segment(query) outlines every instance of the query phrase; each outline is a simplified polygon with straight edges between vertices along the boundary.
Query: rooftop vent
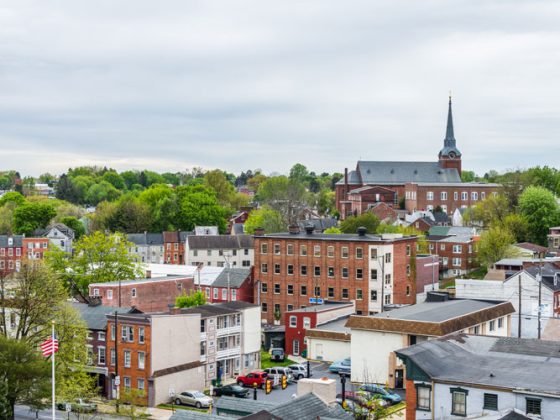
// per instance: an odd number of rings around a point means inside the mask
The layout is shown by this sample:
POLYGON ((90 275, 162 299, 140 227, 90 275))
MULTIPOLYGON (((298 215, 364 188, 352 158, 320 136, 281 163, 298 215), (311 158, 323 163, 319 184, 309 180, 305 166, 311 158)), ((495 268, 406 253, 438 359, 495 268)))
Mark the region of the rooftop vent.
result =
POLYGON ((299 231, 299 226, 295 224, 293 224, 288 227, 288 229, 290 234, 298 234, 300 230, 299 231))
POLYGON ((365 236, 367 232, 367 228, 362 226, 357 228, 357 233, 360 237, 364 237, 365 236))
POLYGON ((305 230, 308 235, 309 235, 313 234, 314 228, 314 226, 312 225, 306 225, 305 230))
POLYGON ((427 292, 426 301, 427 302, 441 302, 449 300, 449 293, 443 292, 439 292, 429 291, 431 292, 427 292))

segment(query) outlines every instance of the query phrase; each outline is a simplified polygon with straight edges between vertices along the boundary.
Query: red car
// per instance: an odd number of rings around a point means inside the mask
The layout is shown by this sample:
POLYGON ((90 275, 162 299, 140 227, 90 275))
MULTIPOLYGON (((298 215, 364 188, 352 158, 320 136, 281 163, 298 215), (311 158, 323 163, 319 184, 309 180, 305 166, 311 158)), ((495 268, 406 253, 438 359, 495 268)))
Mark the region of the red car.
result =
POLYGON ((267 372, 259 371, 255 371, 243 376, 239 376, 236 381, 239 386, 246 386, 253 387, 255 382, 260 389, 264 385, 268 376, 267 372))

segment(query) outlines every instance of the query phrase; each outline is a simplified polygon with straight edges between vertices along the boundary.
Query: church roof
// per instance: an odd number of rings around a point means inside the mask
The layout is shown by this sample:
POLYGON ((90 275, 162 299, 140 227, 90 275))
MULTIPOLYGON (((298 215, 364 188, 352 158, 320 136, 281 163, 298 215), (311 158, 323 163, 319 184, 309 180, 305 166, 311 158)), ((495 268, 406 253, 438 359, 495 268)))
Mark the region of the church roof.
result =
POLYGON ((440 152, 440 156, 448 156, 452 152, 458 157, 462 156, 460 152, 456 146, 456 140, 454 136, 454 131, 452 113, 452 101, 450 95, 449 99, 448 114, 446 132, 446 136, 444 140, 444 148, 440 152))
POLYGON ((458 170, 454 168, 441 168, 438 162, 413 162, 359 161, 357 165, 357 172, 364 184, 402 184, 410 182, 445 183, 462 182, 458 170))

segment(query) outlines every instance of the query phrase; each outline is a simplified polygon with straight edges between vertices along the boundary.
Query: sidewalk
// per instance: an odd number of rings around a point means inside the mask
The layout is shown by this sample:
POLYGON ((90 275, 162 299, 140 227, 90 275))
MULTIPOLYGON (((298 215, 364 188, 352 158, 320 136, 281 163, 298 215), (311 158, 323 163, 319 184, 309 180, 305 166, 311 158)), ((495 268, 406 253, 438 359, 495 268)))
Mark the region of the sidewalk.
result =
POLYGON ((159 420, 169 420, 172 415, 173 414, 171 410, 157 408, 155 407, 151 407, 147 409, 147 410, 150 415, 150 419, 159 420))

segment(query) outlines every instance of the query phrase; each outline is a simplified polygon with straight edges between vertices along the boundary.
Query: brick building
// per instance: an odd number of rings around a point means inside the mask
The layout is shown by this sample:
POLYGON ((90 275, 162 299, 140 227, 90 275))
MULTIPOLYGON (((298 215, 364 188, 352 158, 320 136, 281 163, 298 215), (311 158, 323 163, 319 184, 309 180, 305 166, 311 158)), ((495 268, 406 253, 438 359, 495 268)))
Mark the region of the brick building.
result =
POLYGON ((253 296, 254 283, 253 280, 253 268, 224 268, 215 278, 214 280, 204 287, 205 292, 208 302, 213 303, 240 301, 251 303, 254 301, 253 296))
POLYGON ((50 242, 49 238, 26 238, 24 237, 22 241, 23 251, 25 255, 28 260, 42 260, 45 253, 48 249, 50 242))
POLYGON ((343 219, 350 215, 357 215, 369 210, 373 205, 383 202, 398 209, 403 203, 407 211, 434 209, 439 206, 450 215, 457 208, 470 206, 496 192, 500 186, 496 184, 472 183, 462 183, 461 178, 462 156, 456 145, 453 123, 451 97, 449 102, 446 133, 443 148, 438 152, 438 162, 400 162, 358 161, 354 171, 345 170, 344 176, 335 186, 337 209, 343 219))
POLYGON ((23 235, 15 235, 11 236, 5 235, 0 235, 0 271, 5 275, 20 270, 23 251, 23 235))
POLYGON ((427 237, 429 253, 433 255, 437 255, 440 259, 440 270, 444 278, 453 277, 467 274, 479 266, 477 259, 477 248, 476 244, 479 238, 474 229, 466 227, 432 227, 427 237))
POLYGON ((168 231, 163 233, 164 258, 165 264, 185 264, 185 245, 187 238, 190 234, 190 232, 180 231, 168 231))
POLYGON ((312 305, 322 300, 355 301, 357 314, 367 314, 382 311, 382 305, 415 303, 416 290, 413 269, 413 261, 416 250, 416 237, 397 234, 370 235, 361 230, 358 234, 316 234, 311 226, 304 232, 291 228, 290 233, 283 233, 255 236, 255 295, 261 304, 263 320, 270 324, 283 322, 285 312, 312 305))
POLYGON ((118 281, 99 283, 93 283, 89 285, 89 295, 95 297, 102 298, 103 305, 113 307, 122 307, 129 306, 134 307, 143 312, 167 311, 170 305, 174 305, 176 297, 186 293, 190 293, 194 288, 194 280, 193 276, 167 276, 165 277, 148 278, 142 279, 121 281, 120 286, 118 281))

